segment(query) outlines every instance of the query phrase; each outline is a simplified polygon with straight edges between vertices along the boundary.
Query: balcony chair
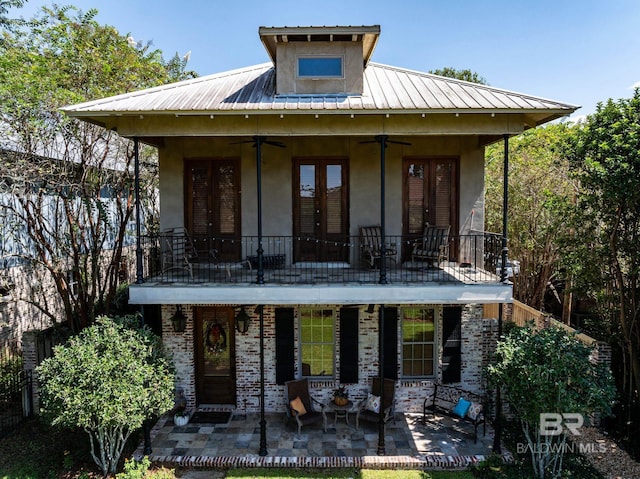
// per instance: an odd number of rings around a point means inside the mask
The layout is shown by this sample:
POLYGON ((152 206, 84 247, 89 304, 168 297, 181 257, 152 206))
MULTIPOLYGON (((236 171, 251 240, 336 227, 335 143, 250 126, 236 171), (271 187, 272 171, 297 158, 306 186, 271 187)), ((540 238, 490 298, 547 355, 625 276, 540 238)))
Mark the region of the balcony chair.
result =
POLYGON ((295 419, 298 429, 298 435, 300 435, 302 427, 322 421, 324 433, 327 429, 327 419, 324 404, 311 397, 309 390, 309 386, 308 379, 304 378, 305 379, 293 380, 285 382, 286 415, 288 420, 295 419))
POLYGON ((202 264, 215 265, 216 267, 225 269, 228 277, 231 277, 230 266, 228 263, 221 263, 218 258, 217 250, 213 249, 209 249, 205 252, 198 249, 187 229, 183 227, 175 227, 161 231, 162 245, 162 273, 175 269, 182 269, 187 271, 191 279, 194 279, 194 267, 196 268, 202 264))
MULTIPOLYGON (((377 263, 379 265, 382 258, 382 235, 380 226, 364 226, 359 228, 360 233, 361 253, 362 260, 369 265, 370 268, 375 268, 377 263)), ((396 262, 397 250, 394 244, 387 244, 384 253, 385 259, 390 259, 396 262)))
POLYGON ((448 260, 449 254, 449 240, 450 226, 436 226, 427 224, 424 229, 423 235, 422 239, 414 243, 412 253, 412 262, 421 261, 429 261, 433 262, 433 266, 438 266, 443 262, 448 260))
POLYGON ((162 272, 164 273, 176 269, 181 269, 187 271, 191 279, 193 279, 193 265, 198 262, 198 253, 189 233, 186 228, 168 228, 160 233, 162 256, 162 272))
MULTIPOLYGON (((357 404, 356 421, 356 429, 359 429, 359 425, 360 421, 366 421, 376 423, 379 421, 379 409, 381 405, 379 401, 380 387, 380 377, 374 377, 372 383, 371 392, 366 395, 368 396, 357 404)), ((391 420, 395 421, 395 380, 385 378, 383 391, 384 395, 384 400, 383 421, 385 425, 391 420)))

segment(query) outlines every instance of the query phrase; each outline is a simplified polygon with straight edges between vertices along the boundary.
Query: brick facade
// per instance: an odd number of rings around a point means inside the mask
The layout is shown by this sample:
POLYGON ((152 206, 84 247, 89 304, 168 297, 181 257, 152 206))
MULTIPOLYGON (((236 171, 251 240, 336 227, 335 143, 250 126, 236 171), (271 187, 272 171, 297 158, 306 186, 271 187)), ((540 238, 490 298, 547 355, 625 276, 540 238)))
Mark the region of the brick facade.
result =
MULTIPOLYGON (((235 406, 240 413, 259 411, 260 371, 260 349, 259 316, 254 310, 256 306, 245 306, 245 311, 251 316, 251 323, 247 334, 235 333, 236 363, 236 388, 237 398, 235 406)), ((190 407, 196 407, 196 387, 193 325, 194 309, 198 305, 183 305, 183 312, 187 318, 187 326, 183 333, 174 333, 170 319, 176 308, 172 305, 163 305, 162 310, 163 341, 172 355, 176 373, 176 388, 182 389, 190 407)), ((487 362, 485 356, 487 348, 485 335, 492 320, 482 319, 482 307, 478 305, 464 305, 462 311, 462 367, 461 382, 456 386, 476 391, 483 390, 482 371, 487 362)), ((370 378, 378 374, 378 312, 368 313, 365 306, 359 309, 359 379, 358 383, 345 385, 353 402, 365 398, 370 388, 370 378)), ((284 411, 284 386, 276 384, 275 357, 275 306, 264 306, 264 345, 265 411, 284 411)), ((423 402, 433 385, 434 378, 414 379, 404 379, 398 374, 399 379, 396 391, 396 411, 421 411, 423 402)), ((311 381, 314 397, 325 403, 331 399, 332 392, 340 383, 332 377, 325 379, 315 379, 311 381)), ((438 351, 437 364, 438 378, 442 373, 441 338, 439 333, 442 329, 442 305, 424 305, 436 308, 436 346, 438 351)), ((339 317, 341 305, 325 306, 336 308, 336 345, 340 342, 339 317)), ((340 378, 340 348, 336 348, 335 367, 335 377, 340 378)), ((298 310, 294 308, 294 337, 298 338, 298 310)), ((398 343, 397 350, 401 352, 402 324, 398 321, 398 343)), ((299 340, 295 340, 294 358, 299 358, 299 340)), ((295 369, 296 378, 301 375, 300 365, 296 360, 295 369)), ((398 357, 397 366, 400 374, 400 358, 398 357)))

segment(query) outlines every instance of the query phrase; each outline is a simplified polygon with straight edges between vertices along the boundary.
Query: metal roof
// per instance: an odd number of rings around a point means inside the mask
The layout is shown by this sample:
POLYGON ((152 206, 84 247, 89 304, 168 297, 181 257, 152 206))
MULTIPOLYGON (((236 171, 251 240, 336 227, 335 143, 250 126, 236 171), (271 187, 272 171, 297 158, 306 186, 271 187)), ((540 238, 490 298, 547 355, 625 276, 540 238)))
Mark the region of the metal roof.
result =
POLYGON ((182 114, 186 115, 249 114, 275 114, 284 113, 309 114, 320 113, 324 114, 437 113, 535 113, 541 123, 573 112, 577 106, 488 86, 370 62, 364 71, 364 90, 362 94, 300 95, 275 95, 275 70, 271 62, 129 93, 65 107, 61 109, 71 116, 83 118, 113 115, 140 114, 182 114))

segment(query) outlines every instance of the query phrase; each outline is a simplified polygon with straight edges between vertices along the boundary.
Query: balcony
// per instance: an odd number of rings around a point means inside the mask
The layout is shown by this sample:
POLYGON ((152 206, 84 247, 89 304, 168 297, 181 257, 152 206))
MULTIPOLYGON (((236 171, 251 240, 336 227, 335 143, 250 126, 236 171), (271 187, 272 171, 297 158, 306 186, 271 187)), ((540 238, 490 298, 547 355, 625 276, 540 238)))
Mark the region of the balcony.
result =
POLYGON ((145 281, 130 287, 130 303, 135 304, 374 304, 471 303, 511 302, 512 296, 511 285, 500 282, 496 267, 501 245, 501 236, 491 233, 481 233, 449 237, 449 259, 440 262, 420 261, 412 257, 413 244, 420 239, 386 235, 387 249, 393 251, 382 264, 380 259, 365 258, 363 241, 358 235, 341 241, 322 241, 311 237, 267 236, 262 237, 263 259, 262 269, 258 268, 258 236, 245 236, 238 239, 189 236, 183 231, 143 238, 145 281))
MULTIPOLYGON (((499 258, 501 237, 493 233, 454 236, 449 239, 450 260, 439 263, 414 259, 411 254, 416 239, 399 236, 386 236, 386 250, 393 252, 387 255, 383 266, 380 258, 365 258, 363 242, 358 235, 342 241, 323 241, 307 237, 275 236, 262 236, 264 284, 292 285, 341 284, 380 284, 382 267, 387 284, 462 283, 499 283, 499 278, 496 274, 496 265, 499 258), (316 261, 319 256, 324 261, 316 261)), ((166 284, 224 284, 245 285, 256 284, 258 276, 258 236, 245 236, 238 240, 231 239, 190 236, 180 232, 144 238, 143 245, 146 282, 166 284)))

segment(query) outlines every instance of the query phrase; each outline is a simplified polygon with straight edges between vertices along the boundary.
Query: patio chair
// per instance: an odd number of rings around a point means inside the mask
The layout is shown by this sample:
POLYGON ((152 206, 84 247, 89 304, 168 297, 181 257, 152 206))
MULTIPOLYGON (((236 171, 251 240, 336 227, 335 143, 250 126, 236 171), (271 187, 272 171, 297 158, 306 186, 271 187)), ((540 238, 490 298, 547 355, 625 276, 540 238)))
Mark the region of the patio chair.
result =
POLYGON ((297 422, 298 434, 300 436, 302 427, 322 421, 324 433, 327 429, 327 419, 324 404, 310 396, 308 379, 293 380, 285 382, 286 404, 285 408, 288 421, 292 418, 297 422))
POLYGON ((195 249, 191 240, 185 228, 168 228, 160 232, 161 252, 161 265, 162 273, 166 273, 173 270, 184 270, 188 272, 191 279, 193 279, 193 265, 189 259, 195 249))
POLYGON ((209 249, 205 252, 197 248, 191 236, 186 228, 182 227, 176 227, 163 230, 161 234, 162 242, 162 271, 165 272, 174 269, 183 269, 189 272, 190 279, 194 278, 193 270, 202 264, 212 265, 221 269, 225 269, 227 276, 231 276, 231 268, 229 263, 223 263, 219 261, 217 249, 209 249))
POLYGON ((427 224, 424 229, 423 235, 422 239, 414 243, 412 254, 412 262, 421 261, 433 261, 435 266, 439 266, 443 262, 449 259, 449 240, 450 226, 436 226, 427 224))
MULTIPOLYGON (((359 228, 360 235, 361 251, 362 260, 372 268, 376 268, 376 263, 379 265, 382 258, 382 235, 380 226, 363 226, 359 228)), ((386 244, 385 252, 384 253, 385 259, 390 259, 396 262, 397 250, 394 244, 386 244)))
POLYGON ((356 421, 356 429, 359 429, 359 425, 360 421, 366 421, 376 423, 379 421, 379 408, 383 406, 383 421, 385 425, 391 420, 395 421, 395 380, 385 378, 383 387, 384 401, 380 404, 379 398, 380 390, 380 377, 374 377, 372 381, 371 392, 367 394, 367 398, 364 399, 357 404, 356 421))

